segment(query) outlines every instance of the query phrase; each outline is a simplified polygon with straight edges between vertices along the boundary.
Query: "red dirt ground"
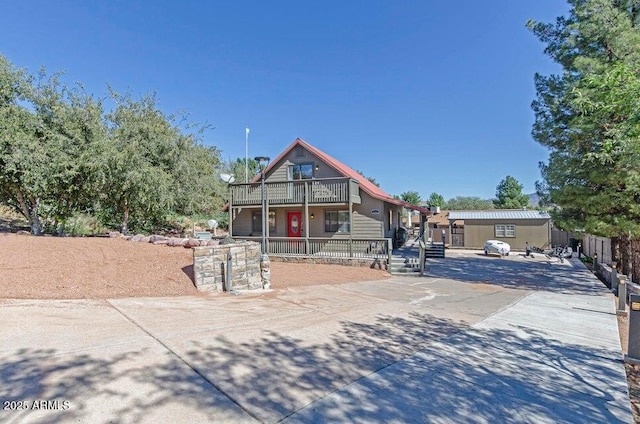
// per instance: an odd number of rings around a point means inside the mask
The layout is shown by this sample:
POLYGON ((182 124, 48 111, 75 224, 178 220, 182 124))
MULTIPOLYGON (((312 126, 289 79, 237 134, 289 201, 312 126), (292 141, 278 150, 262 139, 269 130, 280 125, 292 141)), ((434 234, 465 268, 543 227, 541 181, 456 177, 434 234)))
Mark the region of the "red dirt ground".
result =
MULTIPOLYGON (((137 297, 200 295, 192 281, 192 249, 126 241, 114 238, 76 238, 38 237, 0 232, 0 298, 39 299, 63 299, 137 297)), ((274 289, 303 285, 330 284, 384 279, 389 277, 388 272, 364 267, 352 267, 332 265, 285 263, 271 261, 271 283, 274 289)))

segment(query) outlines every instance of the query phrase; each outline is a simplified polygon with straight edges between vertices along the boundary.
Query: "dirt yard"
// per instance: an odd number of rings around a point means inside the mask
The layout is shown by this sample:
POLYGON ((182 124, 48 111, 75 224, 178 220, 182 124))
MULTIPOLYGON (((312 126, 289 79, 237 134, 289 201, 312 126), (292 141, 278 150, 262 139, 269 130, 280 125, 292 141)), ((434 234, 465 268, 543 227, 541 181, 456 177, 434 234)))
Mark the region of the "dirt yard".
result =
MULTIPOLYGON (((134 242, 113 238, 75 238, 37 237, 0 232, 0 298, 41 299, 94 299, 132 297, 200 295, 192 281, 192 250, 181 247, 171 247, 134 242)), ((271 262, 272 287, 276 289, 303 285, 330 284, 384 279, 390 276, 385 271, 363 267, 354 267, 271 262)))

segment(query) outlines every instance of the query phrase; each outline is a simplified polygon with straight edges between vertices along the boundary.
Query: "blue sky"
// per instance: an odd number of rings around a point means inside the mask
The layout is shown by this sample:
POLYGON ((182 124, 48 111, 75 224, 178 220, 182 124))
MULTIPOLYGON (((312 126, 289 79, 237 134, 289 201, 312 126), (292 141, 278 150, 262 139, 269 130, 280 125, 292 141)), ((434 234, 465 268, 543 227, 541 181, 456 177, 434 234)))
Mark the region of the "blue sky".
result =
POLYGON ((497 184, 510 174, 523 184, 525 193, 533 192, 535 181, 541 178, 537 164, 549 155, 530 135, 534 118, 530 105, 535 95, 533 73, 551 74, 560 71, 542 52, 544 47, 524 26, 528 18, 548 22, 569 11, 565 0, 488 0, 430 1, 326 0, 321 2, 265 1, 56 1, 21 0, 4 6, 0 21, 0 52, 17 66, 35 72, 44 65, 49 72, 64 71, 66 82, 80 81, 90 93, 103 97, 108 87, 141 95, 155 91, 163 112, 187 111, 192 121, 210 124, 216 128, 204 134, 204 143, 219 147, 225 160, 245 155, 245 126, 250 126, 249 156, 276 156, 298 136, 373 179, 391 195, 414 189, 425 199, 435 190, 447 199, 456 196, 494 197, 497 184))

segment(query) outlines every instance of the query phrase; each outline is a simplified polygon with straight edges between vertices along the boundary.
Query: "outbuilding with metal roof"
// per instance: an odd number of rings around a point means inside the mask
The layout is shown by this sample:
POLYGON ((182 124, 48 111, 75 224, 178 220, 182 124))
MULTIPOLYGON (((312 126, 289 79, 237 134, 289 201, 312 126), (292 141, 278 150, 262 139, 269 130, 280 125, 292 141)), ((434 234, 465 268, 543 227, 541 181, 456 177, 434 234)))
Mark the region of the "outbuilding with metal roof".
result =
POLYGON ((546 249, 551 247, 551 218, 548 212, 536 210, 514 209, 499 210, 469 211, 448 211, 449 226, 451 230, 455 229, 458 236, 452 246, 456 247, 473 248, 481 249, 486 240, 492 239, 505 241, 515 250, 524 250, 527 241, 530 245, 546 249))

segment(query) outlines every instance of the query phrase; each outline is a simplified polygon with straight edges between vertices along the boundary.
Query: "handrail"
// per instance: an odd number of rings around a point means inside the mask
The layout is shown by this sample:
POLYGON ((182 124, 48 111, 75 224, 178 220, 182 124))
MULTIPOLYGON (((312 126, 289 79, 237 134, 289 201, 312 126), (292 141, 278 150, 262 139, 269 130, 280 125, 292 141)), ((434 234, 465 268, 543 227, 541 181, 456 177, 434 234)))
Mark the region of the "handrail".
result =
MULTIPOLYGON (((288 181, 279 181, 265 182, 265 198, 270 205, 287 204, 302 204, 306 202, 310 204, 341 203, 348 203, 350 199, 350 186, 355 180, 348 178, 323 178, 315 179, 288 181)), ((232 206, 261 205, 261 183, 241 183, 230 185, 232 206)))
MULTIPOLYGON (((281 237, 267 237, 267 253, 274 256, 293 257, 314 257, 337 258, 357 258, 388 259, 390 252, 390 239, 386 238, 355 238, 351 239, 314 237, 305 238, 281 237)), ((233 238, 259 242, 262 238, 250 236, 245 237, 237 236, 233 238)))

